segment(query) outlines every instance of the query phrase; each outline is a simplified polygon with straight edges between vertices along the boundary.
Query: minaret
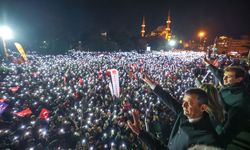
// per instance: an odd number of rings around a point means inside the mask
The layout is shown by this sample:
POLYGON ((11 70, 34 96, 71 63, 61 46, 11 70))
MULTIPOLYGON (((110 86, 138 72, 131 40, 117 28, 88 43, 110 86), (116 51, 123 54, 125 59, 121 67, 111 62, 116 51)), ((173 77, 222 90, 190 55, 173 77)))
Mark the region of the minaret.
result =
POLYGON ((143 15, 143 18, 141 28, 141 37, 143 38, 145 35, 145 17, 143 15))
POLYGON ((171 24, 170 15, 170 10, 169 8, 168 16, 168 20, 165 22, 167 23, 166 32, 165 38, 166 40, 170 40, 171 38, 171 34, 170 30, 171 32, 170 27, 170 22, 171 24))

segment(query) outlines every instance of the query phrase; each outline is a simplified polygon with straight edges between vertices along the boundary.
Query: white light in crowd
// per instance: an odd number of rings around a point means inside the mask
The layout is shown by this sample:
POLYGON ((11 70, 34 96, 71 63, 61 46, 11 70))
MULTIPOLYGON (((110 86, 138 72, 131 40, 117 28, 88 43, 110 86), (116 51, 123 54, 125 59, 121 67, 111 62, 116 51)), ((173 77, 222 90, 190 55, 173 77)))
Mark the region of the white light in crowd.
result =
POLYGON ((111 129, 111 134, 114 134, 114 129, 111 129))
POLYGON ((27 136, 31 133, 29 132, 27 132, 26 131, 25 136, 27 136))
POLYGON ((13 140, 17 140, 18 138, 18 136, 14 136, 13 140))
POLYGON ((122 147, 126 147, 126 146, 123 142, 122 147))
POLYGON ((65 133, 64 129, 60 129, 59 133, 60 132, 61 133, 65 133))
POLYGON ((176 41, 175 40, 171 40, 167 43, 171 46, 175 46, 176 45, 176 41))
POLYGON ((34 147, 30 147, 32 148, 29 148, 29 150, 34 150, 34 147))
POLYGON ((25 125, 23 125, 19 128, 24 129, 25 127, 25 125))
POLYGON ((93 150, 94 149, 92 145, 90 148, 90 150, 93 150))
POLYGON ((85 144, 86 143, 86 139, 83 139, 82 142, 82 144, 85 144))
POLYGON ((106 137, 107 137, 107 133, 104 133, 103 136, 106 137))
POLYGON ((105 143, 104 148, 108 148, 108 145, 106 144, 105 143))
POLYGON ((111 146, 114 146, 116 144, 113 142, 111 142, 111 146))
POLYGON ((75 137, 76 136, 80 136, 81 135, 77 132, 74 132, 75 137))
POLYGON ((42 135, 44 135, 44 136, 48 133, 45 131, 46 130, 42 131, 42 135))

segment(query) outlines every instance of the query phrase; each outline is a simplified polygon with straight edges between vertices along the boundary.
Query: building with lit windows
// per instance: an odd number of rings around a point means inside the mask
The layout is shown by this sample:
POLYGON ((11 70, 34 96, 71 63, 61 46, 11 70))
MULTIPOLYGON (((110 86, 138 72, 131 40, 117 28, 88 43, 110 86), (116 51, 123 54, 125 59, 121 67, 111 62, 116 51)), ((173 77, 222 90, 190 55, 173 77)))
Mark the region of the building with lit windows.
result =
POLYGON ((246 36, 244 36, 239 39, 234 39, 230 37, 223 36, 219 36, 221 37, 217 38, 215 45, 215 50, 220 54, 225 54, 229 52, 236 52, 241 54, 244 53, 248 53, 248 52, 250 49, 250 38, 246 36))

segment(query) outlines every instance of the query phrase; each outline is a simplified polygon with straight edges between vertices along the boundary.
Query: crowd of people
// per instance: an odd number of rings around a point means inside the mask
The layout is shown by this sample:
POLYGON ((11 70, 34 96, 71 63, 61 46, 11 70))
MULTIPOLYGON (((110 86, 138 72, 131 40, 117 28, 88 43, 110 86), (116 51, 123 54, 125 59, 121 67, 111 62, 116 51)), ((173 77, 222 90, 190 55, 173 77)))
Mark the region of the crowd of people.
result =
MULTIPOLYGON (((181 103, 186 90, 195 86, 195 79, 199 76, 204 78, 204 82, 211 82, 215 80, 211 74, 207 76, 207 68, 202 58, 205 54, 201 52, 184 51, 168 52, 160 54, 148 53, 150 54, 141 54, 128 52, 112 53, 84 52, 76 51, 72 51, 64 55, 45 55, 45 56, 34 54, 28 56, 29 61, 21 64, 2 61, 1 66, 6 69, 2 69, 0 83, 1 116, 0 131, 0 149, 6 148, 15 149, 116 149, 124 150, 138 149, 145 149, 146 145, 130 130, 127 124, 127 120, 132 120, 133 109, 137 109, 140 113, 140 116, 142 128, 151 133, 163 142, 168 142, 171 130, 176 118, 176 114, 171 111, 157 96, 153 94, 152 89, 141 80, 143 73, 149 74, 153 81, 171 94, 176 101, 181 103), (110 69, 116 69, 119 71, 120 93, 119 98, 111 94, 109 83, 111 82, 110 69)), ((223 68, 233 63, 232 61, 224 57, 219 57, 220 67, 223 68)))

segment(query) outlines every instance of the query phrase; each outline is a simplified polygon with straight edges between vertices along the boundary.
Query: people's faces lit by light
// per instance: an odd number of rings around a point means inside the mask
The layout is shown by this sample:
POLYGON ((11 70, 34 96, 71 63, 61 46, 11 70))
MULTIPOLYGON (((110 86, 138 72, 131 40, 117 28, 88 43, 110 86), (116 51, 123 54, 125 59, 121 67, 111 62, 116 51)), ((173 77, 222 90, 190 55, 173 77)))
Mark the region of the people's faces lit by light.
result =
POLYGON ((224 85, 232 85, 240 82, 244 79, 241 77, 236 78, 236 76, 235 72, 231 71, 228 71, 224 72, 224 78, 223 76, 224 85))
POLYGON ((185 116, 187 116, 187 118, 192 119, 198 118, 202 116, 203 112, 206 110, 207 106, 208 105, 203 104, 199 104, 197 100, 197 95, 191 94, 185 94, 183 100, 182 106, 183 110, 185 116))

